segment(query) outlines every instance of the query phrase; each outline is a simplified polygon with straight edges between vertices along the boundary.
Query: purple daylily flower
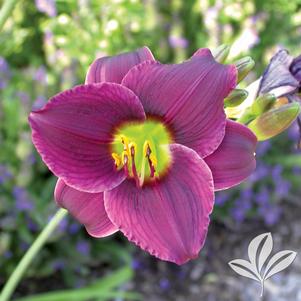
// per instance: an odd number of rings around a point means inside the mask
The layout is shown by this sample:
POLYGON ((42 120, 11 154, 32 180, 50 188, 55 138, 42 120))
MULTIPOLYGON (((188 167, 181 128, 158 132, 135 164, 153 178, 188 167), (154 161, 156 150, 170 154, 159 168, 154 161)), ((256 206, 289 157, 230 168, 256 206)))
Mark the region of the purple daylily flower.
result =
POLYGON ((97 59, 89 69, 85 84, 63 92, 53 97, 43 109, 31 113, 29 120, 32 128, 33 142, 46 165, 59 178, 55 192, 55 198, 58 205, 65 208, 86 227, 89 234, 95 237, 105 237, 119 230, 131 241, 160 259, 182 264, 197 256, 205 241, 214 201, 214 191, 229 188, 243 181, 255 168, 254 154, 257 138, 247 127, 226 119, 222 101, 236 85, 236 67, 223 65, 216 62, 208 49, 199 49, 191 59, 180 64, 166 65, 157 62, 148 48, 144 47, 133 52, 97 59))

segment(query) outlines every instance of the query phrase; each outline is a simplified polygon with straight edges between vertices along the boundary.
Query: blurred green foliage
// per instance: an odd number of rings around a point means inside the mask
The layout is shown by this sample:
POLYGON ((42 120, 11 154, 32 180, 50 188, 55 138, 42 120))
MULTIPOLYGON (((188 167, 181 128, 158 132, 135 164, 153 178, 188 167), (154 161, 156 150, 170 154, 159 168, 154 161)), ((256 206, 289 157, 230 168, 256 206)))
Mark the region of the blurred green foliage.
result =
MULTIPOLYGON (((255 71, 245 81, 254 80, 263 70, 272 54, 280 46, 290 49, 294 55, 300 51, 301 29, 301 0, 274 0, 270 1, 252 0, 239 1, 229 0, 100 0, 40 0, 32 1, 19 1, 0 35, 0 213, 0 283, 4 282, 28 247, 55 211, 55 205, 52 199, 56 179, 48 171, 33 148, 26 116, 32 109, 41 107, 49 97, 62 90, 83 82, 88 66, 96 57, 115 54, 148 45, 157 59, 163 62, 179 62, 189 57, 197 48, 204 47, 214 48, 223 43, 233 44, 230 56, 232 61, 247 54, 253 57, 256 63, 255 71)), ((100 269, 110 270, 124 265, 129 266, 130 259, 127 245, 118 237, 101 240, 90 239, 75 221, 70 218, 63 222, 29 270, 27 276, 35 279, 54 276, 56 284, 62 280, 61 287, 79 287, 103 274, 100 269)), ((272 148, 280 142, 273 140, 268 153, 268 175, 276 166, 292 185, 296 188, 295 177, 291 178, 291 169, 289 156, 284 160, 280 159, 284 151, 291 152, 293 143, 284 143, 287 139, 285 135, 281 139, 281 148, 272 148)), ((243 191, 233 190, 230 201, 216 209, 215 218, 222 220, 231 219, 238 222, 237 213, 231 215, 236 206, 235 201, 243 191)), ((247 183, 243 185, 255 195, 263 191, 257 181, 262 183, 263 179, 259 177, 252 185, 247 183)), ((32 281, 28 287, 22 289, 27 293, 40 290, 39 284, 32 281)), ((254 216, 258 206, 248 206, 247 211, 254 216)), ((268 192, 274 189, 275 182, 264 187, 268 192)))

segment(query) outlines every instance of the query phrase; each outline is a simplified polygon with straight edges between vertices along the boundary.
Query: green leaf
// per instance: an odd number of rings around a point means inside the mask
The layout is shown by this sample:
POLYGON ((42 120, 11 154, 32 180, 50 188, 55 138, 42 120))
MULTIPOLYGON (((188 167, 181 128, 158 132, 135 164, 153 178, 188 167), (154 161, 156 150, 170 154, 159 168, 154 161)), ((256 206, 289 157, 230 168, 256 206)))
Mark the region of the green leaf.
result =
POLYGON ((281 133, 288 128, 291 124, 296 118, 300 112, 300 105, 297 103, 292 103, 273 109, 263 114, 252 121, 247 126, 254 132, 260 142, 261 141, 266 140, 275 136, 281 133))

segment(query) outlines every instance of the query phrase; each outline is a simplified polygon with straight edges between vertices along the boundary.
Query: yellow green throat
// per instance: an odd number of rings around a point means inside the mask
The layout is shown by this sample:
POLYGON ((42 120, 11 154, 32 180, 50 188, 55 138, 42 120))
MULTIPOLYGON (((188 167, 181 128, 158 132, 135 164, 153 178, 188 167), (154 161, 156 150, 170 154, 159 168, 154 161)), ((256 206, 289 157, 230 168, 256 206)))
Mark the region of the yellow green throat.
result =
POLYGON ((136 184, 141 187, 145 183, 152 181, 161 177, 166 173, 171 162, 171 157, 169 148, 169 144, 172 143, 172 137, 169 131, 161 121, 152 119, 148 119, 142 123, 126 123, 117 128, 114 134, 114 139, 112 145, 111 154, 117 170, 123 169, 127 176, 127 177, 136 179, 136 184))

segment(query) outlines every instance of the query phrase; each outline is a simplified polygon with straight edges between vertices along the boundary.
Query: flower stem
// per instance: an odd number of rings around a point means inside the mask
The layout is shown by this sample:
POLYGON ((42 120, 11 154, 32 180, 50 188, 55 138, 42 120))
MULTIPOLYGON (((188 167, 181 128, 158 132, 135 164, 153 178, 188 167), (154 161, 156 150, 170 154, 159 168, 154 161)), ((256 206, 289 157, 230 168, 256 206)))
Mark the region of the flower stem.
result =
POLYGON ((9 278, 4 287, 0 295, 0 301, 8 301, 12 295, 19 282, 30 264, 35 258, 37 254, 43 246, 49 237, 57 227, 62 220, 66 216, 67 212, 65 209, 59 209, 43 230, 27 251, 9 278))
POLYGON ((11 14, 13 10, 15 5, 17 2, 17 0, 6 0, 1 8, 0 13, 0 31, 1 31, 6 21, 11 14))

